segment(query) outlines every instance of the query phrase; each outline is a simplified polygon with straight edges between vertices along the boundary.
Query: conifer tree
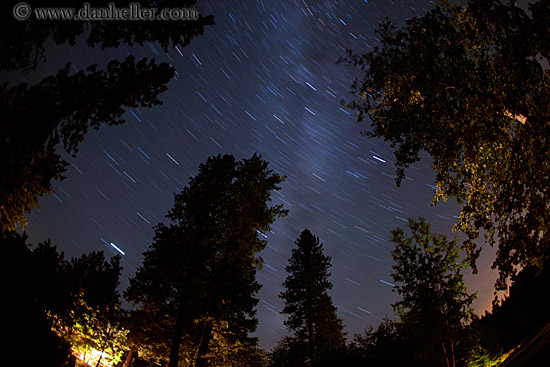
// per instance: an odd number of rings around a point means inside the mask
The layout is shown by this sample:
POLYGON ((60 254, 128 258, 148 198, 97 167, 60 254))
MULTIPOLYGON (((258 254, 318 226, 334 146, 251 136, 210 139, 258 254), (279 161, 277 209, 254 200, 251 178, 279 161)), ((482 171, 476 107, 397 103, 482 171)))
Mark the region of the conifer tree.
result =
POLYGON ((292 345, 301 344, 307 349, 304 362, 310 365, 314 365, 322 358, 340 350, 345 345, 342 320, 336 315, 336 309, 327 290, 332 289, 332 284, 329 280, 330 257, 323 254, 323 245, 319 242, 319 238, 312 234, 309 230, 305 229, 296 242, 297 247, 292 250, 292 255, 285 270, 290 274, 282 285, 287 289, 279 295, 285 300, 285 306, 282 313, 287 314, 289 318, 284 322, 288 329, 293 332, 295 336, 285 339, 285 344, 292 350, 292 345))
POLYGON ((200 165, 199 172, 180 193, 176 194, 174 206, 167 216, 171 221, 170 225, 158 224, 153 245, 144 254, 144 263, 130 282, 130 286, 125 294, 128 300, 136 303, 153 329, 151 335, 165 335, 164 341, 170 352, 164 359, 169 361, 169 366, 177 366, 180 358, 186 358, 190 364, 198 366, 212 365, 212 345, 220 343, 219 336, 224 335, 228 341, 221 344, 255 346, 256 340, 247 335, 256 329, 255 307, 258 301, 255 295, 261 287, 254 277, 261 261, 256 254, 266 246, 266 240, 260 239, 259 232, 267 232, 275 218, 287 214, 281 205, 268 206, 272 190, 280 189, 277 185, 284 179, 268 168, 268 163, 256 154, 249 159, 238 162, 230 155, 212 157, 200 165))

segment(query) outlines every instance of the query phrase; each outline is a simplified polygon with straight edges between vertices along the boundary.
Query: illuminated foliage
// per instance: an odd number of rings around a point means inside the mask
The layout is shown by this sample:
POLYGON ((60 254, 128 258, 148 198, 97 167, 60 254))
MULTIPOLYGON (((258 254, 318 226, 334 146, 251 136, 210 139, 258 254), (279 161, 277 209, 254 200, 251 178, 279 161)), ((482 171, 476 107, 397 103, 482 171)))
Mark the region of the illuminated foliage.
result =
POLYGON ((88 306, 81 295, 75 299, 75 302, 70 311, 70 320, 65 321, 58 317, 54 314, 50 314, 54 331, 71 345, 73 353, 81 360, 91 365, 92 364, 99 366, 112 366, 118 363, 127 349, 127 338, 128 330, 124 329, 121 318, 106 314, 105 311, 88 306))
POLYGON ((349 64, 361 68, 362 76, 353 83, 352 92, 357 98, 347 105, 358 112, 359 121, 369 117, 373 125, 367 136, 383 138, 395 148, 398 185, 404 177, 404 169, 420 159, 420 150, 431 154, 437 189, 433 203, 455 196, 463 208, 456 227, 468 236, 463 246, 474 269, 479 250, 474 242, 484 230, 487 242, 499 248, 493 265, 501 273, 495 288, 505 290, 508 277, 514 275, 519 267, 531 264, 540 266, 549 255, 550 235, 550 70, 542 67, 550 59, 549 1, 537 1, 530 4, 532 18, 512 2, 503 3, 497 0, 471 0, 466 7, 450 1, 439 2, 437 7, 425 15, 409 20, 404 28, 398 28, 389 21, 384 22, 379 29, 380 45, 370 52, 361 56, 350 52, 346 59, 349 64))
POLYGON ((16 344, 15 348, 32 343, 34 353, 38 353, 37 357, 32 356, 19 355, 20 360, 12 365, 21 365, 21 360, 32 365, 38 357, 40 365, 64 365, 71 352, 76 354, 107 353, 103 365, 113 362, 121 357, 123 350, 128 349, 125 342, 127 332, 123 326, 125 315, 121 310, 117 289, 120 272, 120 257, 116 256, 107 261, 103 252, 92 252, 67 261, 48 240, 32 249, 25 242, 27 236, 21 236, 14 232, 5 232, 0 241, 7 251, 3 258, 11 264, 4 263, 2 269, 13 269, 8 276, 3 276, 9 313, 17 327, 13 330, 7 329, 16 344))
POLYGON ((439 365, 456 366, 456 350, 460 342, 461 333, 473 314, 471 306, 475 296, 467 293, 461 270, 465 265, 460 265, 458 240, 448 241, 445 235, 430 233, 430 225, 422 219, 409 221, 408 227, 412 233, 408 238, 401 227, 392 231, 392 241, 397 245, 392 252, 394 262, 392 276, 396 284, 395 289, 402 299, 393 305, 399 318, 400 327, 407 339, 415 342, 416 350, 408 365, 439 365))

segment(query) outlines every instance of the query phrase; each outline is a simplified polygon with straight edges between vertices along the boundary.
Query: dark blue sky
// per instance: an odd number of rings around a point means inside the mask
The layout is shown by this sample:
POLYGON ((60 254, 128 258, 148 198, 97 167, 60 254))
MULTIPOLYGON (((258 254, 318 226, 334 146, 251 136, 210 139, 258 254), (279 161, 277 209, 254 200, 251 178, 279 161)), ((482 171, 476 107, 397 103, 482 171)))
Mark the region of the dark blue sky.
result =
MULTIPOLYGON (((197 173, 198 165, 212 155, 230 153, 241 159, 259 152, 275 171, 288 177, 281 190, 273 195, 274 203, 284 203, 290 214, 274 223, 267 247, 261 254, 266 263, 258 278, 263 287, 259 295, 258 313, 260 321, 257 332, 262 347, 271 349, 285 333, 279 293, 286 275, 284 270, 295 240, 304 228, 310 229, 324 244, 326 254, 332 257, 332 297, 350 337, 392 314, 391 304, 398 299, 391 286, 392 244, 388 239, 391 229, 405 226, 407 217, 425 216, 432 224, 434 230, 450 235, 459 212, 456 203, 444 203, 432 208, 434 175, 428 158, 409 169, 402 187, 396 187, 394 180, 395 169, 392 151, 383 141, 361 137, 360 131, 369 125, 357 123, 353 112, 342 110, 339 100, 352 98, 348 90, 357 72, 335 62, 346 50, 367 51, 377 44, 374 28, 387 16, 400 25, 406 18, 423 14, 433 6, 431 1, 350 0, 342 1, 202 1, 197 5, 202 14, 215 14, 216 24, 185 48, 173 49, 166 54, 155 44, 131 48, 125 47, 104 51, 80 45, 47 50, 47 61, 31 79, 53 72, 69 60, 78 71, 93 63, 103 64, 112 58, 124 59, 129 54, 169 62, 177 69, 177 75, 161 98, 165 104, 149 109, 128 110, 126 125, 106 128, 88 133, 76 159, 66 158, 71 164, 65 181, 55 184, 56 194, 40 199, 41 208, 28 216, 29 224, 26 229, 34 243, 50 238, 69 257, 95 250, 104 250, 109 256, 117 253, 111 242, 124 252, 122 287, 141 264, 142 254, 152 242, 154 225, 162 221, 173 203, 173 194, 186 185, 189 177, 197 173)), ((477 306, 480 310, 490 304, 494 277, 489 277, 486 270, 491 262, 480 261, 481 275, 467 278, 471 291, 481 290, 477 306)))

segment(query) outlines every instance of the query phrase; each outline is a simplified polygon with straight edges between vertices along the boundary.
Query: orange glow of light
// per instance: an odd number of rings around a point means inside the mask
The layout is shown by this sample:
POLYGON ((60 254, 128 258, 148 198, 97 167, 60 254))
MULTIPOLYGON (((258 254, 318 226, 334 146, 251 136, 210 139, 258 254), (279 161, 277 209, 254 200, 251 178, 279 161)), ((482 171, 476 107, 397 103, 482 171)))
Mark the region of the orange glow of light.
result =
POLYGON ((89 348, 91 349, 85 350, 74 351, 74 355, 82 362, 86 364, 91 367, 97 366, 101 357, 101 362, 98 367, 112 367, 114 358, 110 355, 108 353, 102 352, 93 348, 89 348))

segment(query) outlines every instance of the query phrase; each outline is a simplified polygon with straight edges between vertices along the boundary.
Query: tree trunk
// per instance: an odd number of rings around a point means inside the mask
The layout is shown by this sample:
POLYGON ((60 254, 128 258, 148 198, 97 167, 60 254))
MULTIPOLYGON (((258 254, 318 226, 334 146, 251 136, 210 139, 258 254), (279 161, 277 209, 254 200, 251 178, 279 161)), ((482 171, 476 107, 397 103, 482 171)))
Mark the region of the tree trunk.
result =
POLYGON ((443 349, 446 360, 447 367, 450 367, 450 364, 448 356, 446 347, 445 346, 444 342, 440 343, 442 344, 443 349))
POLYGON ((201 339, 199 346, 197 357, 196 367, 203 367, 207 365, 207 360, 205 357, 209 350, 209 346, 212 336, 212 326, 210 322, 205 322, 201 339))
POLYGON ((134 353, 135 351, 135 345, 132 345, 132 347, 130 349, 123 365, 123 367, 129 367, 131 361, 134 353))
POLYGON ((314 329, 312 320, 308 317, 307 324, 308 331, 309 337, 309 346, 310 360, 310 364, 314 364, 316 362, 315 345, 315 340, 314 329))
POLYGON ((169 367, 177 367, 179 360, 179 351, 182 337, 184 320, 184 313, 183 311, 185 308, 183 304, 180 304, 178 309, 176 322, 174 326, 170 351, 169 362, 169 367))
POLYGON ((103 341, 102 350, 99 352, 101 352, 100 357, 96 365, 96 367, 99 367, 103 357, 103 354, 106 348, 108 342, 110 338, 110 328, 109 330, 108 328, 107 333, 105 340, 103 341))
POLYGON ((176 314, 176 322, 174 326, 170 350, 169 361, 168 367, 177 367, 179 360, 179 354, 182 338, 183 331, 189 318, 187 303, 192 294, 193 276, 196 269, 201 263, 197 262, 192 265, 183 283, 180 296, 180 300, 176 314))
POLYGON ((452 338, 451 337, 451 342, 450 340, 451 345, 451 349, 452 365, 454 367, 456 367, 455 357, 454 348, 454 342, 452 338))
MULTIPOLYGON (((454 348, 454 341, 452 336, 452 332, 450 327, 448 319, 447 320, 446 322, 447 330, 449 337, 451 352, 452 366, 455 367, 456 367, 455 357, 454 348)), ((449 367, 449 362, 447 359, 447 364, 449 367)))
POLYGON ((210 321, 205 321, 205 323, 198 350, 197 355, 196 367, 201 367, 206 366, 207 359, 203 357, 209 352, 209 347, 212 336, 212 322, 219 322, 220 306, 220 299, 217 298, 224 288, 227 274, 227 270, 229 266, 229 262, 233 255, 231 251, 228 251, 220 261, 220 263, 216 271, 214 289, 208 296, 205 312, 205 316, 210 316, 214 320, 210 321))

